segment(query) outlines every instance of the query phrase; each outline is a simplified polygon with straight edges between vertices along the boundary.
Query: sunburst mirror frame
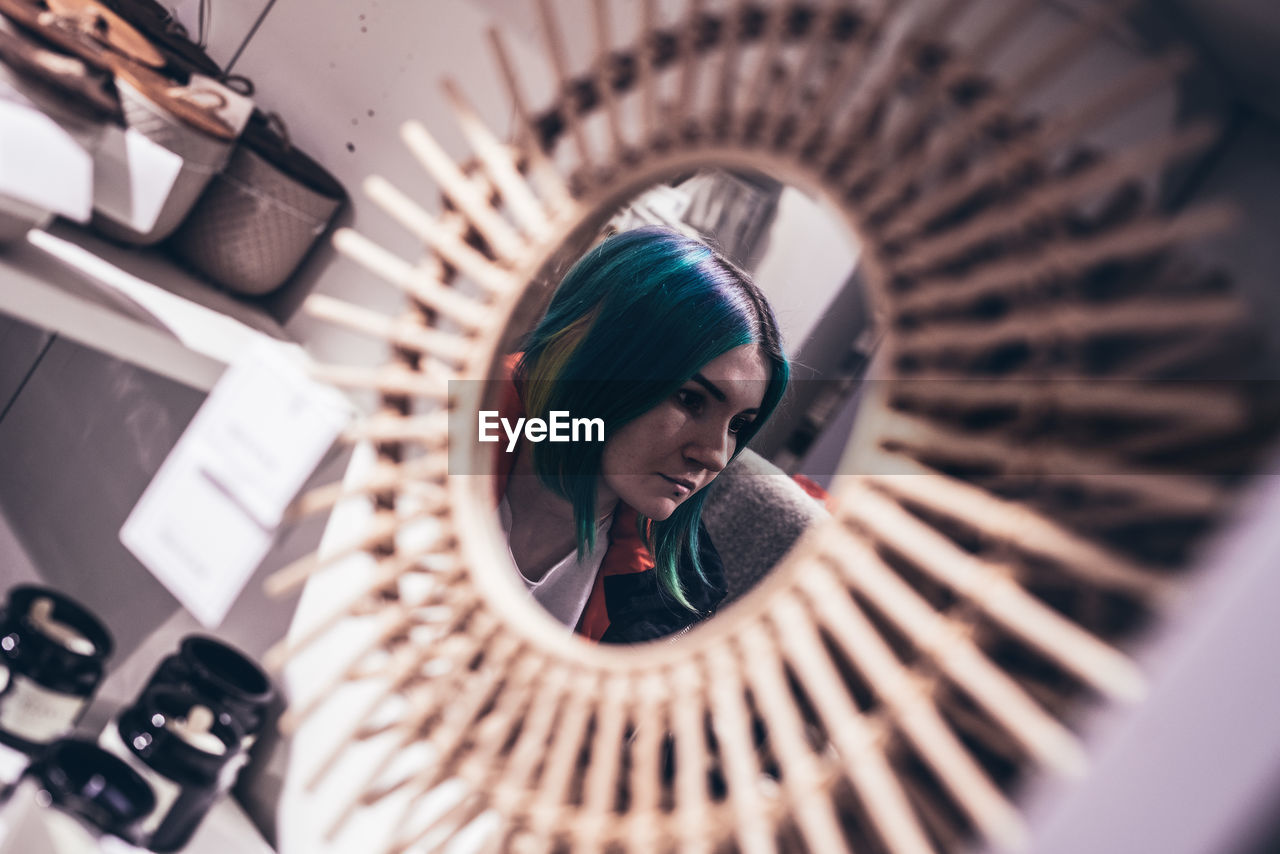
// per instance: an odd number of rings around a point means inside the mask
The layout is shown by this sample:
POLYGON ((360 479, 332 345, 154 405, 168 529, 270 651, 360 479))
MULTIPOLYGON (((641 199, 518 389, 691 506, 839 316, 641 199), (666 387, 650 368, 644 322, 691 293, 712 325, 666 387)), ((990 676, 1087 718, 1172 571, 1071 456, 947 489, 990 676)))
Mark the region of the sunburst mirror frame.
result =
POLYGON ((317 295, 306 306, 313 315, 389 342, 391 358, 378 369, 327 366, 316 373, 341 387, 375 392, 380 405, 347 438, 374 443, 379 461, 361 486, 334 484, 301 497, 298 513, 324 512, 349 496, 367 496, 376 508, 361 538, 278 571, 269 587, 285 592, 359 554, 373 557, 373 579, 336 612, 280 645, 270 657, 279 666, 349 620, 374 624, 372 639, 288 715, 287 726, 308 718, 345 682, 378 686, 350 732, 338 735, 307 786, 319 784, 348 750, 377 736, 381 759, 329 827, 335 833, 361 807, 395 795, 405 804, 386 851, 439 850, 451 834, 489 810, 498 815, 486 851, 884 851, 899 854, 952 850, 974 836, 1014 845, 1026 835, 1012 792, 1029 766, 1078 774, 1086 754, 1069 724, 1082 696, 1131 700, 1142 694, 1143 677, 1117 646, 1177 588, 1191 535, 1225 508, 1232 485, 1194 470, 1179 450, 1243 430, 1249 404, 1231 389, 1151 380, 1194 376, 1237 330, 1243 309, 1215 278, 1173 258, 1176 245, 1230 225, 1230 213, 1214 206, 1166 215, 1143 183, 1211 144, 1215 128, 1194 124, 1106 155, 1077 141, 1186 69, 1186 55, 1160 56, 1054 116, 1034 115, 1022 106, 1030 94, 1065 72, 1125 5, 1108 3, 1065 29, 1004 86, 974 62, 1019 37, 1037 3, 1013 0, 963 49, 946 36, 973 3, 688 4, 682 19, 662 26, 655 3, 593 4, 597 54, 587 74, 572 75, 551 2, 538 4, 559 93, 534 112, 499 32, 492 43, 519 126, 515 143, 501 142, 450 81, 444 88, 475 158, 456 163, 419 123, 405 126, 403 140, 443 191, 443 213, 434 216, 383 178, 368 179, 367 195, 424 242, 425 257, 405 261, 351 230, 336 235, 337 249, 408 298, 405 313, 391 317, 317 295), (833 490, 833 517, 808 533, 758 589, 678 641, 609 649, 568 635, 534 607, 513 577, 484 478, 448 476, 449 413, 475 421, 481 382, 493 377, 514 318, 529 311, 548 265, 583 247, 612 209, 642 187, 704 165, 764 172, 828 203, 859 240, 871 294, 884 317, 886 382, 865 403, 833 490), (419 821, 422 798, 455 777, 466 792, 444 813, 419 821), (632 45, 616 49, 609 14, 623 8, 640 16, 632 45), (412 770, 401 767, 405 747, 431 746, 412 770))

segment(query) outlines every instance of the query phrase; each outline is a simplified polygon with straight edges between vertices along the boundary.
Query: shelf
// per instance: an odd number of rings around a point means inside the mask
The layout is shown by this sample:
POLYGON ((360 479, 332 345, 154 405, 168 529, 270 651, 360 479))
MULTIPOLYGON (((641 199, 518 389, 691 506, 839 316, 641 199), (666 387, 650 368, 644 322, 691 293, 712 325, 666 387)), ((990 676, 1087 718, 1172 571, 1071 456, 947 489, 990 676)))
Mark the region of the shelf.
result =
POLYGON ((58 222, 49 228, 32 230, 25 239, 0 251, 0 311, 198 390, 208 391, 228 364, 254 339, 265 337, 295 347, 278 323, 261 311, 203 283, 154 251, 124 248, 105 241, 74 225, 58 222))

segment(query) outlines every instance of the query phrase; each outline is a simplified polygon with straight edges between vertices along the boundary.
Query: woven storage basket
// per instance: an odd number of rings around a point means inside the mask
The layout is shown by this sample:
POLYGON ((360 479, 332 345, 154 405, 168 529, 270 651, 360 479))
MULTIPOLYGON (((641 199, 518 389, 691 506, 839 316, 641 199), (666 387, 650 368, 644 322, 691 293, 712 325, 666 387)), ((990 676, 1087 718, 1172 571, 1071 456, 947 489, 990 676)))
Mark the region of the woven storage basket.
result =
POLYGON ((263 295, 279 287, 291 276, 346 199, 345 190, 329 173, 271 129, 265 116, 254 114, 226 170, 217 176, 170 244, 174 252, 185 264, 228 290, 247 295, 263 295))
POLYGON ((147 246, 160 242, 174 232, 193 207, 210 181, 227 163, 234 146, 234 135, 229 132, 216 136, 201 130, 158 103, 119 74, 116 81, 126 125, 183 158, 183 165, 153 226, 144 232, 102 215, 95 215, 94 226, 110 237, 125 242, 147 246))

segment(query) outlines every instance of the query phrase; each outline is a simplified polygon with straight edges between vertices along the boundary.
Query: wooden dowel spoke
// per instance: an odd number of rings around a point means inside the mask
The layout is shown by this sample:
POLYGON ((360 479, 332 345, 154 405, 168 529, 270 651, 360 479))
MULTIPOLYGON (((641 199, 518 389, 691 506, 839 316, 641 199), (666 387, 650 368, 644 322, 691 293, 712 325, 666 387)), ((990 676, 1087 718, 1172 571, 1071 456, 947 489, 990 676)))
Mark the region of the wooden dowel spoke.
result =
MULTIPOLYGON (((421 556, 410 552, 400 552, 378 560, 373 578, 345 601, 317 620, 303 632, 288 637, 268 650, 264 657, 264 663, 273 670, 280 670, 289 662, 322 638, 343 620, 359 616, 357 610, 361 603, 382 592, 391 590, 399 579, 407 573, 419 570, 421 556)), ((418 608, 455 598, 448 592, 450 585, 458 580, 459 570, 440 571, 434 592, 422 601, 405 607, 418 608)))
POLYGON ((776 831, 770 813, 761 799, 759 780, 762 774, 752 737, 742 684, 738 675, 742 671, 741 663, 726 649, 717 646, 707 654, 705 676, 710 680, 709 693, 711 720, 725 773, 729 799, 735 822, 734 831, 743 854, 777 854, 776 831))
POLYGON ((376 413, 345 432, 344 438, 351 443, 368 441, 377 443, 396 442, 411 444, 429 451, 436 451, 445 448, 449 441, 449 413, 442 409, 429 414, 404 416, 388 412, 376 413))
POLYGON ((573 199, 565 182, 543 149, 521 89, 518 76, 501 32, 491 28, 488 35, 509 97, 515 109, 524 143, 523 148, 529 158, 531 178, 535 181, 553 215, 558 216, 574 207, 573 199))
POLYGON ((642 39, 638 45, 638 72, 637 87, 641 100, 641 111, 640 122, 643 144, 651 147, 660 141, 664 129, 658 113, 658 83, 655 72, 653 55, 656 47, 647 40, 657 32, 657 17, 656 0, 642 0, 633 6, 639 10, 642 39))
MULTIPOLYGON (((985 835, 1005 845, 1014 846, 1027 834, 1016 811, 989 779, 941 717, 931 697, 923 691, 919 680, 914 678, 826 566, 816 566, 804 575, 802 583, 810 602, 829 633, 869 683, 924 762, 931 767, 950 796, 985 835)), ((819 639, 811 627, 796 632, 793 640, 783 635, 784 644, 790 643, 788 660, 798 663, 805 661, 806 684, 839 685, 839 675, 822 657, 819 639)), ((826 697, 824 715, 838 722, 852 711, 852 706, 835 691, 835 697, 826 697)), ((775 620, 780 627, 796 625, 802 614, 797 603, 787 598, 776 613, 775 620)), ((864 785, 878 789, 878 781, 869 778, 864 785)))
POLYGON ((1108 159, 1103 159, 1076 175, 1033 192, 1009 205, 1002 205, 968 223, 912 245, 908 254, 900 261, 893 264, 895 273, 908 276, 920 275, 946 260, 960 255, 996 238, 1008 235, 1043 218, 1059 214, 1067 204, 1083 202, 1087 196, 1099 193, 1163 168, 1168 162, 1184 157, 1208 145, 1217 136, 1217 127, 1202 122, 1108 159))
POLYGON ((365 498, 378 493, 403 489, 420 493, 432 493, 434 489, 442 487, 444 479, 448 473, 448 457, 442 454, 433 454, 402 464, 379 463, 378 468, 359 483, 350 484, 340 481, 314 488, 302 494, 291 504, 286 518, 297 519, 332 510, 337 504, 352 498, 365 498))
POLYGON ((304 308, 310 315, 335 325, 385 341, 389 344, 412 350, 450 362, 461 362, 470 351, 471 343, 469 339, 427 327, 415 318, 407 317, 391 319, 376 311, 320 294, 312 294, 304 304, 304 308))
POLYGON ((1174 587, 1171 581, 1152 567, 1145 566, 1094 543, 1047 518, 1026 505, 1005 499, 963 481, 943 475, 901 454, 886 454, 887 465, 895 474, 866 474, 863 478, 901 499, 909 500, 968 525, 986 536, 1012 545, 1023 552, 1052 561, 1065 572, 1093 585, 1132 593, 1162 603, 1172 595, 1174 587))
MULTIPOLYGON (((984 186, 1040 160, 1046 152, 1077 139, 1083 133, 1122 109, 1135 103, 1182 71, 1187 65, 1186 53, 1176 52, 1163 58, 1145 63, 1113 86, 1106 87, 1084 105, 1013 141, 1000 153, 950 181, 945 181, 893 212, 877 227, 886 241, 896 241, 955 206, 984 186)), ((896 197, 912 175, 918 174, 929 163, 941 162, 957 153, 958 147, 969 139, 974 130, 1009 108, 1003 98, 996 98, 967 114, 968 118, 946 132, 947 139, 932 146, 938 150, 895 163, 899 177, 895 184, 886 186, 867 202, 868 209, 877 210, 883 200, 896 197)))
POLYGON ((1012 101, 1020 102, 1031 92, 1041 87, 1063 68, 1075 61, 1081 53, 1095 42, 1100 33, 1120 19, 1135 5, 1136 0, 1116 0, 1110 3, 1093 7, 1060 38, 1046 49, 1036 52, 1034 61, 1029 68, 1023 69, 1013 76, 1009 96, 1012 101))
POLYGON ((670 103, 668 121, 677 136, 681 135, 694 104, 697 90, 697 72, 699 64, 695 48, 703 12, 704 0, 688 0, 685 16, 681 29, 678 47, 679 55, 678 95, 670 103))
POLYGON ((386 395, 412 397, 442 403, 447 400, 448 380, 447 368, 441 365, 440 371, 415 369, 402 364, 391 364, 378 368, 312 364, 307 370, 313 379, 350 391, 371 391, 386 395))
POLYGON ((596 84, 605 107, 612 146, 612 158, 615 163, 621 162, 627 149, 626 139, 622 127, 621 109, 613 86, 612 71, 613 40, 607 0, 593 0, 592 11, 597 47, 596 58, 594 64, 596 84))
POLYGON ((873 37, 867 31, 875 31, 883 25, 880 19, 868 19, 863 23, 851 44, 846 45, 841 49, 835 69, 830 73, 820 89, 812 105, 808 105, 798 116, 796 130, 782 148, 783 153, 804 152, 815 146, 824 135, 829 133, 829 123, 836 100, 851 88, 854 76, 861 68, 868 51, 873 45, 873 37))
POLYGON ((741 34, 744 16, 748 8, 748 0, 737 0, 730 11, 726 12, 722 19, 725 30, 725 43, 723 48, 712 118, 718 132, 729 132, 734 123, 736 114, 735 103, 741 42, 741 34))
POLYGON ((990 619, 1096 689, 1117 698, 1132 701, 1144 693, 1144 681, 1135 664, 1023 590, 994 565, 959 548, 954 543, 885 496, 864 486, 860 481, 850 480, 843 485, 837 516, 866 530, 869 534, 909 560, 934 579, 979 607, 990 619))
POLYGON ((826 170, 832 173, 833 182, 874 149, 875 140, 866 138, 869 123, 880 101, 893 86, 894 77, 900 68, 901 57, 912 33, 911 16, 890 13, 859 72, 853 97, 842 113, 834 118, 816 159, 826 170), (841 156, 850 145, 854 150, 853 158, 842 164, 833 163, 834 158, 841 156))
POLYGON ((534 832, 544 838, 550 838, 559 828, 554 821, 559 809, 567 800, 569 783, 576 764, 581 754, 587 734, 587 727, 596 706, 589 698, 595 697, 599 679, 592 673, 584 673, 579 676, 571 690, 575 700, 567 705, 547 747, 544 767, 539 780, 537 793, 531 806, 534 832))
POLYGON ((624 677, 607 678, 601 683, 588 764, 583 785, 583 808, 581 818, 573 827, 576 849, 584 854, 603 851, 605 836, 616 818, 615 803, 618 794, 621 771, 621 755, 628 716, 626 705, 629 698, 629 680, 624 677))
POLYGON ((671 704, 671 724, 675 742, 676 773, 675 788, 676 799, 675 810, 676 829, 682 851, 692 854, 710 854, 712 845, 708 828, 710 813, 707 772, 710 762, 705 735, 704 722, 708 713, 703 682, 694 663, 687 661, 680 664, 671 675, 673 691, 680 700, 671 704))
POLYGON ((355 556, 387 542, 393 537, 400 524, 400 520, 394 512, 384 511, 375 514, 359 536, 332 550, 323 558, 314 553, 303 557, 278 570, 268 577, 264 583, 264 588, 268 596, 282 596, 292 592, 312 576, 319 572, 338 565, 355 556))
POLYGON ((408 785, 418 798, 431 792, 435 780, 452 772, 452 764, 462 764, 474 769, 479 783, 452 809, 418 833, 398 843, 402 849, 412 848, 437 827, 452 820, 458 827, 472 819, 479 811, 488 807, 483 795, 502 775, 505 768, 505 758, 498 753, 520 724, 535 689, 534 677, 543 663, 531 655, 522 655, 511 667, 508 683, 500 693, 492 711, 477 724, 473 739, 474 745, 462 758, 460 763, 449 763, 439 767, 429 766, 408 785))
POLYGON ((493 781, 493 803, 503 814, 514 815, 525 810, 531 795, 529 788, 536 770, 542 760, 561 706, 571 698, 566 694, 570 680, 566 671, 559 667, 550 667, 542 676, 540 685, 530 702, 518 737, 508 756, 504 775, 493 781))
MULTIPOLYGON (((550 237, 548 221, 550 215, 516 167, 512 151, 493 134, 482 120, 459 86, 450 77, 442 80, 442 89, 458 124, 489 179, 496 188, 525 234, 532 240, 543 241, 550 237)), ((562 210, 572 204, 565 187, 557 181, 558 192, 552 194, 555 209, 562 210)))
POLYGON ((1094 490, 1130 494, 1156 509, 1183 514, 1214 514, 1223 508, 1227 497, 1222 488, 1206 480, 1182 475, 1156 473, 1099 452, 1048 444, 1018 445, 1002 440, 966 434, 899 413, 885 415, 880 443, 927 462, 931 458, 984 464, 1008 475, 1031 476, 1050 481, 1072 482, 1094 490))
POLYGON ((392 698, 398 697, 417 674, 424 662, 424 650, 404 645, 393 654, 391 664, 385 677, 385 684, 361 707, 359 712, 348 719, 338 737, 331 740, 329 747, 304 782, 304 789, 312 793, 316 790, 355 741, 361 729, 368 726, 368 722, 375 717, 379 709, 392 698))
POLYGON ((340 253, 352 259, 400 290, 420 305, 457 323, 470 332, 483 327, 491 321, 491 311, 484 303, 442 283, 435 269, 438 265, 433 258, 412 266, 351 229, 341 229, 334 235, 334 244, 340 253))
POLYGON ((805 92, 825 51, 829 46, 825 34, 830 31, 842 10, 838 3, 830 3, 824 13, 819 13, 813 27, 813 31, 796 67, 781 84, 774 88, 764 110, 764 129, 761 137, 769 146, 776 146, 785 126, 799 121, 800 117, 810 108, 805 99, 805 92))
POLYGON ((896 625, 919 651, 933 659, 938 668, 1013 736, 1031 756, 1044 765, 1070 776, 1079 776, 1087 765, 1082 746, 1067 729, 1042 710, 1012 679, 987 658, 957 624, 937 612, 873 552, 858 535, 833 526, 827 558, 843 573, 848 583, 868 600, 875 609, 896 625))
MULTIPOLYGON (((811 851, 850 852, 828 798, 813 797, 821 787, 823 775, 820 762, 805 738, 805 724, 794 704, 776 648, 761 626, 751 625, 742 633, 740 642, 744 660, 752 662, 745 670, 746 678, 762 714, 769 723, 770 737, 781 768, 782 782, 786 789, 800 829, 811 851)), ((888 850, 894 854, 933 854, 932 849, 909 817, 904 799, 900 805, 908 817, 905 833, 885 833, 888 850)), ((874 810, 870 813, 877 825, 892 824, 895 816, 874 810)), ((892 781, 891 772, 885 779, 892 781)))
POLYGON ((786 25, 787 6, 776 4, 764 7, 765 16, 765 30, 756 64, 749 82, 743 90, 746 94, 746 102, 739 111, 735 135, 737 139, 746 140, 756 136, 756 132, 768 121, 768 114, 763 111, 769 101, 769 95, 774 85, 774 77, 780 57, 783 31, 786 25))
POLYGON ((589 184, 594 182, 592 177, 595 167, 594 160, 578 108, 577 102, 570 90, 570 76, 567 52, 551 0, 537 0, 537 8, 545 42, 546 51, 557 78, 558 90, 569 135, 574 141, 582 168, 581 173, 589 184))
POLYGON ((420 122, 412 121, 404 124, 401 129, 402 140, 420 163, 437 182, 448 197, 467 218, 499 257, 508 261, 517 257, 524 251, 523 242, 515 231, 491 205, 489 199, 482 194, 420 122))
MULTIPOLYGON (((430 733, 434 749, 431 763, 438 764, 456 745, 459 719, 469 723, 478 709, 490 699, 517 647, 516 642, 509 636, 501 636, 486 653, 486 665, 468 679, 458 683, 459 691, 434 690, 430 688, 413 693, 410 698, 416 702, 399 724, 400 736, 383 747, 380 758, 355 789, 357 793, 334 817, 324 830, 324 837, 331 842, 338 835, 361 806, 367 805, 372 794, 377 791, 377 781, 385 775, 407 746, 422 736, 423 725, 443 710, 444 718, 437 731, 430 733)), ((460 668, 478 651, 488 647, 499 625, 494 621, 466 637, 466 643, 458 645, 454 660, 460 668)))
POLYGON ((895 343, 900 355, 926 358, 945 353, 952 364, 957 364, 952 357, 962 353, 980 355, 1012 343, 1075 342, 1115 335, 1154 335, 1186 330, 1188 334, 1196 330, 1214 328, 1224 330, 1241 323, 1243 307, 1228 295, 1184 298, 1179 300, 1138 297, 1111 304, 1104 310, 1072 306, 1055 306, 1048 310, 1029 311, 989 324, 936 321, 927 334, 915 331, 901 333, 895 343))
POLYGON ((482 288, 492 293, 501 294, 510 291, 515 285, 512 275, 495 264, 478 251, 465 243, 459 235, 426 212, 392 184, 376 175, 365 180, 364 188, 369 197, 406 228, 482 288))
POLYGON ((282 733, 292 735, 326 703, 336 691, 346 684, 360 679, 360 672, 369 656, 381 653, 393 645, 393 641, 402 636, 411 622, 410 609, 398 605, 386 609, 375 617, 374 629, 363 643, 356 645, 354 653, 348 656, 345 666, 333 667, 319 685, 313 686, 309 697, 301 702, 296 697, 281 717, 279 726, 282 733))
POLYGON ((631 845, 638 850, 651 851, 658 848, 658 827, 650 817, 658 813, 663 744, 668 730, 667 717, 670 706, 667 687, 654 673, 638 677, 636 689, 637 713, 635 719, 636 731, 631 746, 631 766, 629 778, 631 801, 628 811, 630 818, 629 836, 631 845))
POLYGON ((1025 379, 963 379, 939 373, 893 382, 889 391, 896 404, 909 402, 913 408, 943 407, 974 412, 995 407, 1034 410, 1039 413, 1073 416, 1171 421, 1198 426, 1202 429, 1225 431, 1238 428, 1246 422, 1248 412, 1243 400, 1233 390, 1201 384, 1125 380, 1025 379))

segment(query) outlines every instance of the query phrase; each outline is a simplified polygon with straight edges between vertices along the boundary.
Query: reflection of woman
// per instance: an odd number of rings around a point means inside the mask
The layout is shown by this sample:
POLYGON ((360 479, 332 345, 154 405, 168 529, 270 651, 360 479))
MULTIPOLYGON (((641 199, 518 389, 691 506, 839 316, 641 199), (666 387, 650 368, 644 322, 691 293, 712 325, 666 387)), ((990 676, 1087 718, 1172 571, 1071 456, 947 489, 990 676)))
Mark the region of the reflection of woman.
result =
POLYGON ((711 614, 725 595, 720 561, 700 520, 705 488, 760 428, 780 400, 790 374, 775 319, 762 294, 745 274, 700 242, 664 229, 645 228, 612 236, 585 255, 564 278, 542 320, 528 336, 514 369, 502 416, 548 419, 553 410, 604 421, 605 442, 531 443, 523 437, 512 453, 500 455, 499 510, 514 561, 535 598, 556 618, 585 636, 610 642, 638 642, 674 633, 711 614))

